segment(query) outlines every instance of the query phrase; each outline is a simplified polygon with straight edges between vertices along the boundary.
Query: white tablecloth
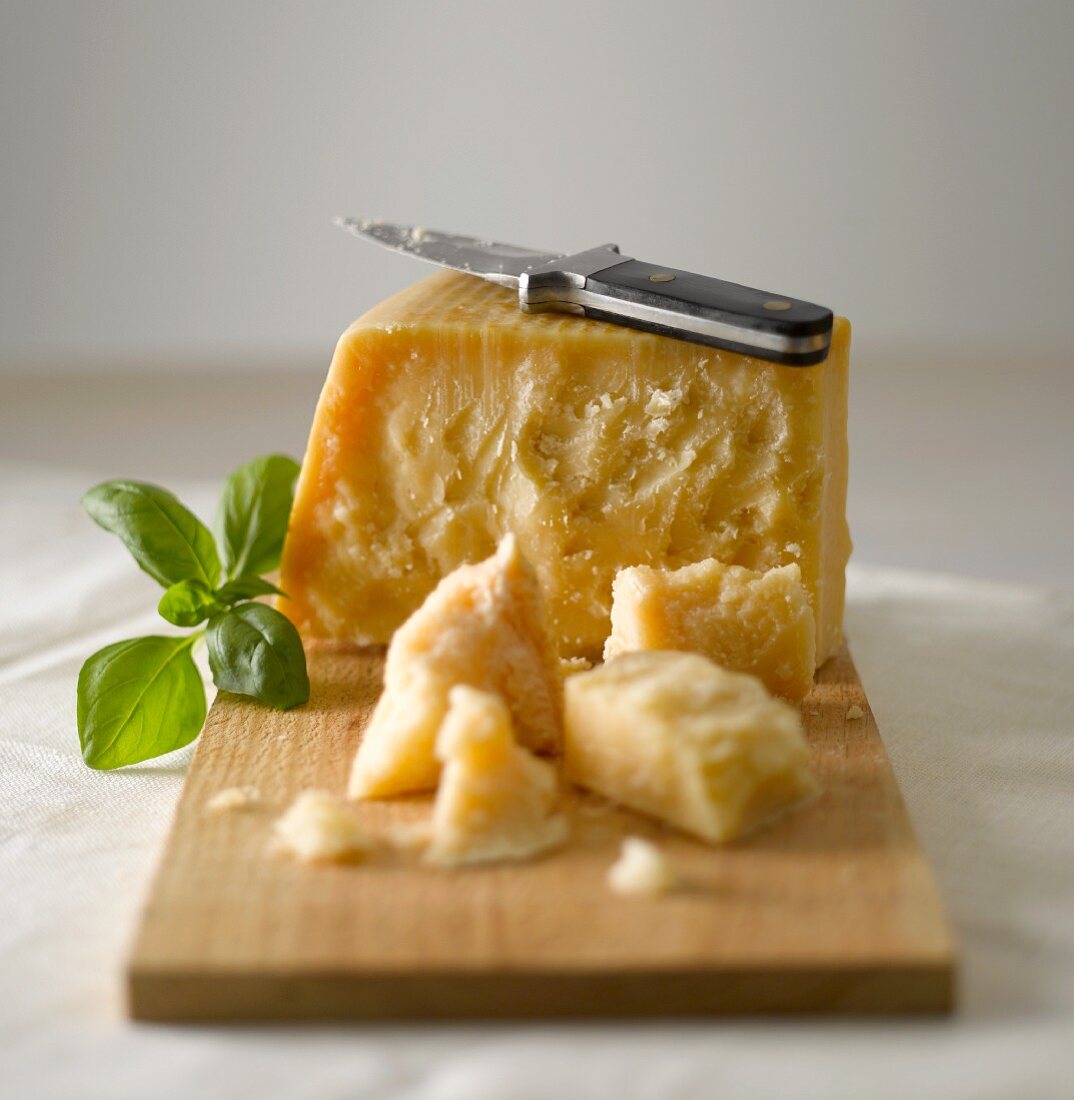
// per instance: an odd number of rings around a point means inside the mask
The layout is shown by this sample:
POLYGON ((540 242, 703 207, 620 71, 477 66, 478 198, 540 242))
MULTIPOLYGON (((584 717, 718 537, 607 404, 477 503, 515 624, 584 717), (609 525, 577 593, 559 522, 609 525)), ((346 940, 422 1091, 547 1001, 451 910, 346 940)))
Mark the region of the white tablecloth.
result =
MULTIPOLYGON (((963 968, 960 1012, 951 1020, 774 1022, 766 1021, 378 1027, 216 1028, 131 1025, 122 1015, 118 989, 122 958, 179 790, 190 752, 112 774, 91 772, 81 763, 75 728, 74 684, 80 662, 100 644, 156 628, 154 585, 137 572, 118 543, 92 526, 77 507, 86 477, 10 465, 0 468, 0 1095, 21 1098, 355 1097, 418 1100, 526 1100, 530 1098, 805 1097, 825 1100, 1058 1098, 1074 1094, 1074 594, 856 565, 851 570, 847 632, 919 832, 932 858, 961 943, 963 968)), ((183 495, 205 515, 211 495, 193 485, 183 495)))

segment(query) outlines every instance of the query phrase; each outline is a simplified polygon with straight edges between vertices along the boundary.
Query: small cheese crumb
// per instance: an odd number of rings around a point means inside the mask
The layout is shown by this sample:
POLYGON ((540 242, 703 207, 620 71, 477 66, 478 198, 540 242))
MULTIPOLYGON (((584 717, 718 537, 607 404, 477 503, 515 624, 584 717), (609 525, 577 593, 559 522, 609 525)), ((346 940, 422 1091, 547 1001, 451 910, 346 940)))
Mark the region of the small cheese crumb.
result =
POLYGON ((431 821, 426 820, 392 826, 388 831, 388 839, 393 848, 404 851, 409 851, 426 847, 430 841, 432 834, 431 821))
POLYGON ((642 896, 658 896, 674 888, 677 876, 671 864, 656 845, 640 837, 627 837, 623 841, 620 857, 609 869, 607 879, 610 889, 619 894, 642 896))
POLYGON ((857 720, 864 717, 864 712, 862 708, 856 704, 852 704, 848 709, 845 716, 847 720, 857 720))
POLYGON ((363 831, 358 817, 354 811, 324 790, 305 790, 298 796, 287 811, 275 824, 274 832, 278 845, 305 862, 336 862, 364 858, 370 851, 370 841, 363 831))
POLYGON ((661 417, 674 411, 681 402, 684 394, 680 388, 673 388, 668 390, 654 389, 644 410, 646 415, 652 417, 661 417))
POLYGON ((260 791, 254 786, 237 786, 223 789, 217 792, 206 804, 206 809, 213 813, 220 813, 253 808, 260 800, 260 791))
POLYGON ((589 671, 592 667, 592 662, 584 658, 580 657, 566 658, 560 657, 559 662, 561 674, 565 677, 581 672, 589 671))

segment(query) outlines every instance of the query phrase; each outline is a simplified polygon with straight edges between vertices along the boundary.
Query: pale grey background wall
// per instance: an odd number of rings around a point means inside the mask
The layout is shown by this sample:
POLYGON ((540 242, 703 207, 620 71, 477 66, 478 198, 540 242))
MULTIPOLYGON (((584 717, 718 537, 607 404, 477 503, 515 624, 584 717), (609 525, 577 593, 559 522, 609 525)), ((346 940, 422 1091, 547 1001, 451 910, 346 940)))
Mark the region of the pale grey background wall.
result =
POLYGON ((478 2, 254 3, 250 2, 96 3, 3 0, 0 28, 0 367, 19 370, 40 361, 77 368, 136 361, 141 369, 215 363, 230 353, 276 366, 300 360, 321 366, 339 330, 367 306, 418 275, 413 265, 347 239, 328 223, 336 212, 372 214, 542 246, 576 248, 615 239, 636 255, 820 300, 854 319, 858 365, 892 349, 950 360, 985 349, 993 360, 1071 359, 1071 302, 1074 285, 1074 3, 958 3, 478 2))

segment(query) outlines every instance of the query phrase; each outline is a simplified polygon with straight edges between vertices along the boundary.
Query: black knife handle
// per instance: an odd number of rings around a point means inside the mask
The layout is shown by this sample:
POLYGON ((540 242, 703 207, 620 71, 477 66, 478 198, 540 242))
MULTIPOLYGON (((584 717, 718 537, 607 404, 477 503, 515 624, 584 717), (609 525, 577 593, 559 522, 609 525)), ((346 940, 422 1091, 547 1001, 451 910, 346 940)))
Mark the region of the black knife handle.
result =
POLYGON ((832 311, 821 306, 686 271, 658 266, 627 258, 586 276, 584 289, 572 296, 587 316, 795 366, 810 366, 827 357, 833 321, 832 311))

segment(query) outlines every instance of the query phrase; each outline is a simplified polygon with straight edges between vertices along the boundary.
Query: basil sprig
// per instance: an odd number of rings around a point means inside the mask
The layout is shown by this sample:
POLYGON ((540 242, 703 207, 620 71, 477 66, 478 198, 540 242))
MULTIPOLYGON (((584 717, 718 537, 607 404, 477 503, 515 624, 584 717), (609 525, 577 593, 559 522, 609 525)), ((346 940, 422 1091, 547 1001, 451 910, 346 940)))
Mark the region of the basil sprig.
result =
POLYGON ((297 701, 305 702, 309 695, 309 683, 304 660, 294 661, 291 657, 294 644, 301 645, 293 624, 278 612, 262 603, 243 603, 224 613, 215 615, 208 623, 207 636, 210 668, 216 685, 223 690, 252 696, 279 709, 286 709, 297 701))
POLYGON ((84 759, 94 768, 110 769, 156 757, 184 746, 196 738, 206 719, 205 687, 189 652, 196 637, 149 636, 119 642, 101 649, 87 660, 79 674, 77 718, 84 759))
POLYGON ((191 578, 212 587, 220 581, 221 566, 215 542, 208 528, 171 493, 157 485, 129 480, 116 480, 101 484, 84 495, 82 505, 96 523, 122 540, 142 570, 165 587, 191 578))
POLYGON ((284 593, 260 575, 278 567, 300 466, 290 457, 268 454, 240 467, 225 481, 215 523, 217 537, 171 493, 157 485, 129 480, 108 481, 90 490, 83 499, 84 509, 100 526, 121 538, 140 568, 165 588, 157 609, 164 620, 181 627, 207 625, 185 636, 151 636, 118 642, 101 649, 84 663, 78 679, 77 722, 83 757, 91 768, 111 769, 157 757, 182 747, 197 738, 206 718, 205 692, 191 650, 206 637, 212 676, 218 688, 252 697, 280 710, 306 703, 310 690, 301 638, 290 620, 266 604, 250 602, 260 596, 284 593))
POLYGON ((276 569, 279 564, 299 466, 290 457, 279 455, 269 455, 257 458, 233 473, 224 485, 216 516, 215 529, 229 577, 259 577, 276 569))

